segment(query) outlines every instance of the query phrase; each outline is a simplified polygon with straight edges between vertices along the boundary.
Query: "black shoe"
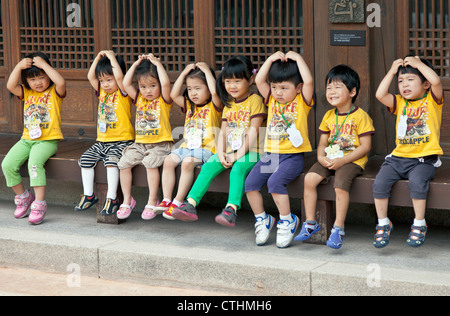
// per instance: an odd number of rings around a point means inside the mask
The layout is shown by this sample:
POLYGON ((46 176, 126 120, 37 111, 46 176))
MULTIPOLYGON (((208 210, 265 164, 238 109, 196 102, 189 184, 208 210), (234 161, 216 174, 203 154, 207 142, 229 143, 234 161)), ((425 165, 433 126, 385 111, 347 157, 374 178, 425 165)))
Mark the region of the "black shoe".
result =
POLYGON ((87 210, 98 202, 99 200, 95 195, 95 193, 91 196, 82 195, 82 197, 78 205, 76 206, 75 206, 74 210, 79 211, 83 211, 87 210))
POLYGON ((237 216, 236 212, 230 205, 222 210, 221 214, 217 215, 215 218, 216 223, 217 223, 224 226, 231 227, 235 227, 236 220, 237 216))
POLYGON ((120 204, 118 199, 113 200, 109 198, 107 198, 104 205, 102 210, 100 213, 101 216, 110 216, 115 214, 119 208, 120 204))

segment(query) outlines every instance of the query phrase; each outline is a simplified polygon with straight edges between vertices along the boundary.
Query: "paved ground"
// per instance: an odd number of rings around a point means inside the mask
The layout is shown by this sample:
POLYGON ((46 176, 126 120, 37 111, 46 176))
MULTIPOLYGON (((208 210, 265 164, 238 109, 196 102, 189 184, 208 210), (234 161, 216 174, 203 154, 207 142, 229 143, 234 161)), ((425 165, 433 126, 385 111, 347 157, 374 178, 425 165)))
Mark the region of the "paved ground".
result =
POLYGON ((127 222, 118 226, 97 224, 94 210, 78 214, 70 207, 50 205, 45 223, 39 226, 30 226, 26 219, 16 220, 12 214, 13 202, 0 202, 0 264, 9 268, 0 272, 1 281, 8 275, 16 278, 24 274, 22 281, 16 279, 10 289, 0 286, 0 292, 23 294, 32 294, 44 284, 51 284, 55 295, 62 295, 68 290, 66 283, 72 272, 79 269, 83 288, 69 290, 105 295, 121 283, 130 293, 165 293, 160 289, 168 287, 170 291, 202 290, 206 293, 272 295, 450 295, 450 228, 430 227, 426 244, 418 249, 409 248, 405 243, 410 227, 397 224, 390 244, 386 249, 378 250, 371 246, 375 225, 348 225, 343 249, 336 251, 325 246, 300 243, 294 243, 289 249, 278 249, 275 245, 275 229, 266 247, 257 247, 254 242, 253 216, 248 212, 239 213, 237 228, 231 229, 219 226, 213 220, 219 210, 200 209, 197 223, 172 222, 160 217, 148 222, 140 220, 140 212, 134 212, 127 222), (24 268, 60 274, 55 280, 46 274, 24 273, 16 268, 24 268), (21 282, 29 285, 30 289, 24 292, 23 287, 14 287, 21 282), (31 280, 42 281, 35 289, 31 280))

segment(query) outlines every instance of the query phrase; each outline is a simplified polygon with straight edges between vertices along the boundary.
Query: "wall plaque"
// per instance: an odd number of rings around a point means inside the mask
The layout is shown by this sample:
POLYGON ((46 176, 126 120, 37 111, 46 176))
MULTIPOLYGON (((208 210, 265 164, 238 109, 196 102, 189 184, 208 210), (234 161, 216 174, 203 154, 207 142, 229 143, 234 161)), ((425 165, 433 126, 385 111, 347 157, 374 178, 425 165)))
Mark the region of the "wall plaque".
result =
POLYGON ((330 46, 366 46, 366 31, 358 30, 331 30, 330 35, 330 46))
POLYGON ((329 0, 329 18, 331 23, 365 23, 365 0, 329 0))

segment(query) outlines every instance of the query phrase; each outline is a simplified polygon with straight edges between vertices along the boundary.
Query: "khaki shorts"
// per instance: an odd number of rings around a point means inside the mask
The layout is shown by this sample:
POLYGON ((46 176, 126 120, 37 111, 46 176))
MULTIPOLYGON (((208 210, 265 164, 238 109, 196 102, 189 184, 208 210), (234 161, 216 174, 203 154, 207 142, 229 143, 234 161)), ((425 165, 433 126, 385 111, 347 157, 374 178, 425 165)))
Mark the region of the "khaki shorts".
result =
POLYGON ((318 162, 314 165, 313 165, 309 171, 320 175, 325 178, 321 183, 326 184, 329 182, 330 178, 333 174, 335 175, 334 188, 338 188, 343 190, 349 193, 354 178, 363 174, 363 169, 359 165, 352 163, 347 164, 335 171, 334 170, 330 170, 324 167, 318 162))
POLYGON ((144 165, 145 168, 149 169, 158 168, 163 165, 165 159, 168 154, 172 151, 173 143, 171 142, 164 142, 160 143, 152 144, 147 144, 135 143, 127 148, 123 151, 123 155, 118 164, 118 169, 125 169, 132 168, 138 165, 144 165))

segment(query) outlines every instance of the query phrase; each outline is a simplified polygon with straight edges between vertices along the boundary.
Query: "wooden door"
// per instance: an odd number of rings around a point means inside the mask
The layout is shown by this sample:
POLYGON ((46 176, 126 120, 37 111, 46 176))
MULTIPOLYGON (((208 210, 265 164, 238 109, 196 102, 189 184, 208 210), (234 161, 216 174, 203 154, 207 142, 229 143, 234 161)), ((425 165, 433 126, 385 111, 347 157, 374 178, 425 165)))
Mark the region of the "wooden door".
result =
MULTIPOLYGON (((12 69, 26 54, 36 51, 42 51, 48 55, 53 65, 67 80, 67 96, 63 104, 62 121, 64 137, 96 137, 96 112, 97 100, 87 79, 88 70, 96 54, 103 49, 112 49, 125 58, 128 68, 140 54, 152 52, 161 59, 173 82, 185 66, 192 62, 205 61, 219 72, 227 59, 238 54, 248 55, 259 69, 265 59, 277 50, 295 50, 301 52, 314 72, 313 47, 313 0, 96 0, 0 0, 1 5, 0 36, 0 132, 21 133, 23 127, 21 102, 15 98, 11 98, 5 87, 7 79, 12 69), (68 25, 71 4, 78 5, 79 24, 75 26, 68 25)), ((183 125, 185 116, 175 108, 171 117, 172 126, 183 125)))

